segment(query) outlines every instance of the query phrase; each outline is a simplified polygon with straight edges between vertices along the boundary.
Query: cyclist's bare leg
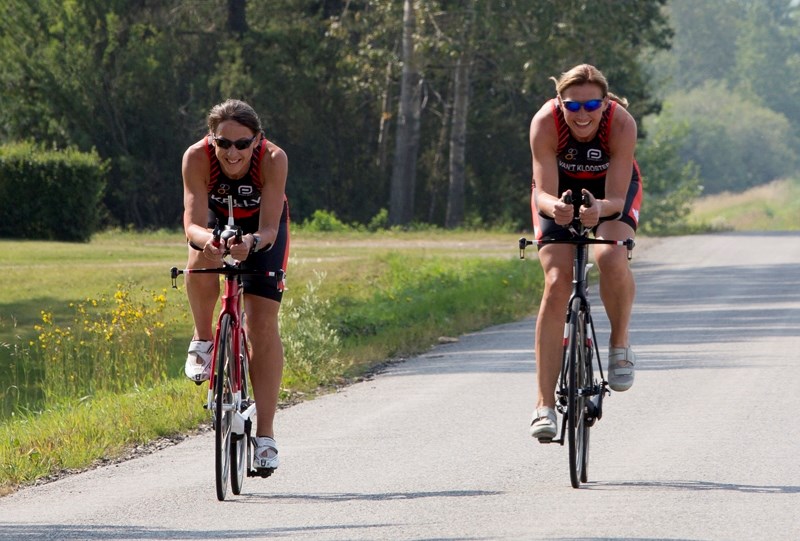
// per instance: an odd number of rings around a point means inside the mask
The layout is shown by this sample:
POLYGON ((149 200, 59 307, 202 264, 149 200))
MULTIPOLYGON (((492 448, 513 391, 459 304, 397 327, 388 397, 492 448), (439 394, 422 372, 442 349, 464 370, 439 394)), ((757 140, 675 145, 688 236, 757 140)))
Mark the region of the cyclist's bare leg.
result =
POLYGON ((572 268, 574 249, 568 245, 548 245, 539 249, 539 259, 545 275, 545 284, 536 324, 535 341, 535 354, 537 366, 537 378, 538 394, 537 407, 555 408, 555 389, 560 371, 563 352, 563 334, 566 309, 572 287, 572 268))
MULTIPOLYGON (((631 318, 632 308, 635 296, 635 281, 627 259, 627 251, 625 247, 601 245, 595 245, 595 257, 600 273, 600 295, 611 325, 610 346, 617 347, 625 347, 629 345, 628 330, 631 318)), ((597 237, 612 240, 624 240, 635 236, 633 229, 627 224, 617 221, 609 221, 601 224, 598 228, 597 237)))
MULTIPOLYGON (((213 330, 212 330, 214 311, 220 292, 219 276, 215 274, 186 274, 185 279, 186 290, 195 327, 193 339, 213 341, 213 330)), ((220 266, 217 262, 209 259, 202 252, 189 248, 187 268, 191 269, 198 268, 214 268, 220 266)))
POLYGON ((277 407, 284 360, 282 343, 279 332, 278 315, 280 304, 274 300, 254 295, 245 295, 245 303, 247 331, 251 346, 250 375, 257 406, 257 419, 256 436, 274 437, 274 418, 277 407))

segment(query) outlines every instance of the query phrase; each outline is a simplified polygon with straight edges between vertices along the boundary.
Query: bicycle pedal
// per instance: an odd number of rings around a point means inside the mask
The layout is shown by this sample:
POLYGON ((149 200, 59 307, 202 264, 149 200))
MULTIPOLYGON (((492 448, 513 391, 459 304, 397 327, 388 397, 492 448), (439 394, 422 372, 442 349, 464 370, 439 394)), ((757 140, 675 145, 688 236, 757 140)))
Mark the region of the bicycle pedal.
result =
POLYGON ((276 468, 261 468, 259 469, 252 469, 248 471, 248 477, 257 477, 266 478, 270 476, 275 472, 276 468))
POLYGON ((537 438, 538 442, 541 444, 549 444, 553 442, 553 439, 551 438, 537 438))

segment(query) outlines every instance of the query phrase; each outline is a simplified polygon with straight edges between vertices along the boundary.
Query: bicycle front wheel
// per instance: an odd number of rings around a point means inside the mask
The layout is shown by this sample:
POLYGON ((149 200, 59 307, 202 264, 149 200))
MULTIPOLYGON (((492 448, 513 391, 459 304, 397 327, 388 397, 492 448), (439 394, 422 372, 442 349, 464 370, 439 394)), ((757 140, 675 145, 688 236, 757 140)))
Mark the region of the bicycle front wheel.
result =
POLYGON ((588 374, 586 368, 586 349, 587 345, 585 313, 582 308, 580 299, 575 298, 572 302, 569 315, 567 348, 567 376, 568 390, 567 423, 570 475, 571 483, 574 488, 579 488, 581 483, 587 480, 585 472, 588 461, 588 434, 589 428, 585 421, 587 393, 590 387, 587 383, 588 374))
MULTIPOLYGON (((248 454, 247 451, 249 435, 247 429, 244 434, 233 434, 230 447, 231 473, 231 489, 233 494, 237 495, 241 493, 246 470, 249 466, 248 454)), ((248 371, 249 367, 249 353, 247 341, 244 331, 240 329, 238 338, 239 342, 239 355, 237 360, 239 364, 239 370, 241 378, 241 408, 244 409, 249 406, 249 390, 248 383, 249 375, 248 371)))
POLYGON ((232 374, 234 360, 233 341, 233 328, 231 319, 229 315, 224 315, 220 323, 219 338, 215 358, 214 399, 213 403, 214 411, 215 443, 215 469, 216 491, 218 500, 222 501, 226 496, 231 454, 231 432, 235 407, 232 386, 233 381, 232 374))

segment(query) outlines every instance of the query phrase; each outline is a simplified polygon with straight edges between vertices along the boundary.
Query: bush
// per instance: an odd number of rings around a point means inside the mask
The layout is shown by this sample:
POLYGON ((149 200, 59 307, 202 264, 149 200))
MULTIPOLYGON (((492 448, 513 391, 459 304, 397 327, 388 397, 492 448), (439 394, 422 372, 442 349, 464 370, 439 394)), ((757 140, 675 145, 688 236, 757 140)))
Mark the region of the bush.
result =
MULTIPOLYGON (((699 183, 698 167, 693 161, 683 162, 680 155, 680 149, 689 127, 685 125, 673 124, 670 132, 664 129, 648 131, 649 137, 640 144, 636 157, 641 169, 644 194, 641 211, 640 231, 646 234, 655 235, 678 234, 687 233, 686 217, 691 213, 692 204, 702 189, 699 183)), ((647 121, 657 119, 647 118, 645 124, 650 125, 647 121)))
POLYGON ((106 163, 102 162, 96 152, 84 153, 71 149, 61 151, 45 150, 29 142, 0 146, 0 215, 4 216, 0 224, 0 237, 86 242, 96 230, 99 222, 102 196, 105 188, 106 163))
POLYGON ((306 220, 301 226, 305 231, 320 232, 344 232, 353 229, 338 218, 335 213, 322 210, 315 210, 310 220, 306 220))
POLYGON ((367 226, 367 230, 372 232, 389 229, 388 209, 382 208, 369 222, 367 226))
POLYGON ((329 300, 317 294, 319 286, 325 277, 324 273, 315 273, 315 279, 306 284, 306 292, 298 299, 288 298, 284 300, 280 316, 281 333, 285 356, 285 366, 283 378, 285 389, 291 392, 294 387, 307 385, 315 381, 328 383, 343 371, 339 355, 342 346, 337 331, 326 319, 331 308, 329 300))
POLYGON ((54 323, 52 312, 41 311, 41 323, 34 326, 38 334, 38 341, 30 344, 32 354, 40 360, 45 374, 43 386, 47 403, 52 404, 100 391, 121 392, 137 386, 146 387, 165 379, 169 350, 169 337, 163 314, 167 302, 165 289, 161 292, 143 291, 134 292, 131 284, 119 284, 112 298, 105 296, 70 305, 74 312, 71 324, 60 326, 54 323))

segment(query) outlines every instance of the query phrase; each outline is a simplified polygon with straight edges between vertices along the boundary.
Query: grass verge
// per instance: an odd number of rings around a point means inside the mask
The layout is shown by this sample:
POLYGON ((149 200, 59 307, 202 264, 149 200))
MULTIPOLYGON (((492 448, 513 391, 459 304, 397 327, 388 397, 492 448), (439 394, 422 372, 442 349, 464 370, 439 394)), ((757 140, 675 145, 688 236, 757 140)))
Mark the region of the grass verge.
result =
POLYGON ((719 231, 787 231, 800 229, 800 177, 797 178, 778 180, 738 193, 722 193, 700 198, 694 205, 689 221, 700 229, 719 231))
MULTIPOLYGON (((289 266, 290 287, 284 301, 282 328, 287 359, 282 396, 285 403, 320 392, 367 372, 387 359, 427 350, 442 335, 456 335, 527 315, 533 310, 540 294, 540 270, 536 263, 516 261, 516 235, 432 232, 394 233, 296 234, 289 266)), ((101 390, 51 404, 18 407, 0 425, 0 493, 64 471, 84 468, 124 455, 130 447, 157 438, 188 432, 206 419, 202 406, 205 392, 179 377, 190 324, 185 315, 189 309, 181 292, 170 291, 165 312, 173 360, 166 368, 164 381, 116 393, 101 390)), ((11 256, 11 262, 0 264, 0 270, 16 273, 21 287, 1 293, 0 307, 16 321, 11 328, 0 329, 0 341, 26 344, 36 340, 34 328, 43 310, 62 327, 69 318, 68 304, 82 302, 89 295, 113 294, 121 281, 159 290, 167 280, 167 269, 185 256, 180 234, 155 234, 107 233, 85 245, 50 243, 0 242, 11 256)), ((23 370, 32 387, 36 387, 36 371, 23 370)), ((7 385, 4 401, 15 395, 7 385)))

